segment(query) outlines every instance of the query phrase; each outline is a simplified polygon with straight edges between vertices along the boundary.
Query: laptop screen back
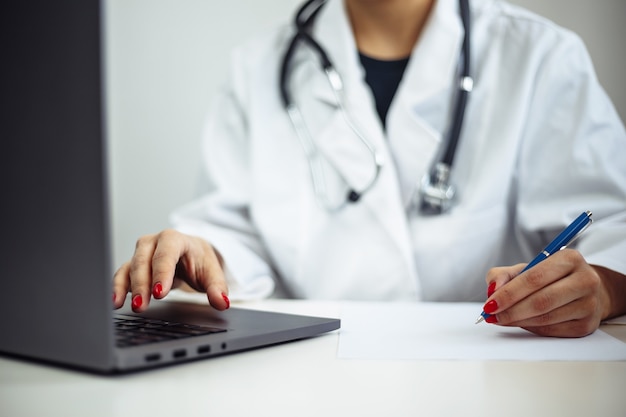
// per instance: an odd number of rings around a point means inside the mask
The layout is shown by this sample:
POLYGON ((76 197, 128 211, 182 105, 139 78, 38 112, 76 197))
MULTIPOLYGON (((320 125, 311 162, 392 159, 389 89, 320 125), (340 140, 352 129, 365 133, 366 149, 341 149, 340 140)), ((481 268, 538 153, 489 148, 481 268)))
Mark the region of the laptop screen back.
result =
POLYGON ((2 300, 0 304, 0 351, 4 352, 98 368, 110 367, 112 339, 110 324, 111 296, 110 276, 109 231, 107 207, 103 128, 101 24, 101 6, 99 0, 11 2, 4 6, 0 18, 2 61, 0 66, 1 146, 0 178, 2 178, 1 230, 2 254, 0 277, 2 284, 2 300))

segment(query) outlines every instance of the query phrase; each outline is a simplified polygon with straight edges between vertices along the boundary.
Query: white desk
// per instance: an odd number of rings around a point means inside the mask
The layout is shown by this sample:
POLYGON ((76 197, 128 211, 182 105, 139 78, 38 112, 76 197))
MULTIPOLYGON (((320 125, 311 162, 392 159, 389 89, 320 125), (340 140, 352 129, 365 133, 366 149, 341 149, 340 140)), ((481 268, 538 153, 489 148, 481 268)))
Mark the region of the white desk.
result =
MULTIPOLYGON (((242 353, 122 376, 101 376, 0 357, 0 417, 45 416, 81 417, 116 416, 140 417, 145 416, 273 416, 373 416, 377 417, 418 416, 444 416, 467 417, 477 416, 528 417, 547 416, 626 417, 626 362, 494 362, 436 361, 369 361, 336 359, 338 332, 333 332, 324 336, 242 353)), ((340 305, 336 303, 273 300, 243 305, 253 308, 325 316, 339 316, 340 305)), ((626 342, 626 326, 605 326, 605 330, 626 342)))

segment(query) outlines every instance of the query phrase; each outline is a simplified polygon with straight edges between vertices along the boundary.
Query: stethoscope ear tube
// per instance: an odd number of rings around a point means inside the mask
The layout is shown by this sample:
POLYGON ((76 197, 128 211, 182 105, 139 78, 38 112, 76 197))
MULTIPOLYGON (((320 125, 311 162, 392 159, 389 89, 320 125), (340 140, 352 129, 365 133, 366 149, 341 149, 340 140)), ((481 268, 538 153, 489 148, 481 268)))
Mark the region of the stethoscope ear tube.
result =
POLYGON ((289 91, 287 86, 287 82, 289 67, 290 58, 293 54, 299 40, 297 35, 292 38, 292 39, 286 51, 281 65, 279 82, 281 101, 284 109, 288 110, 292 102, 292 98, 289 91))
POLYGON ((308 0, 303 4, 297 12, 295 16, 295 26, 299 32, 305 32, 309 30, 309 27, 312 23, 324 4, 325 4, 327 0, 308 0), (307 11, 311 12, 306 16, 307 11), (316 7, 311 7, 314 3, 316 7))
POLYGON ((287 86, 289 67, 292 58, 298 43, 304 41, 316 51, 319 56, 322 63, 322 67, 326 70, 327 68, 332 67, 330 60, 325 52, 318 43, 313 40, 308 32, 310 26, 321 9, 321 7, 328 0, 309 0, 300 7, 295 16, 294 23, 297 32, 293 37, 283 57, 280 72, 279 84, 282 104, 285 109, 289 108, 293 103, 292 98, 287 86), (317 2, 314 8, 310 7, 317 2), (306 13, 310 11, 308 15, 306 13))

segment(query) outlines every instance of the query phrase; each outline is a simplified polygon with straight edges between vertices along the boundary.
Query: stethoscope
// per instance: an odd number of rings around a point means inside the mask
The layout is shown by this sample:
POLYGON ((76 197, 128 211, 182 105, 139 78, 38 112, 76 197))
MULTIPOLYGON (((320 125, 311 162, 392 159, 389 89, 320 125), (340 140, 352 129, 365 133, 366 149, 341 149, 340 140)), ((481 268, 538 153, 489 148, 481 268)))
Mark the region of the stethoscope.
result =
MULTIPOLYGON (((293 37, 287 49, 282 62, 280 76, 280 90, 282 102, 306 155, 316 198, 329 211, 338 211, 350 203, 355 203, 374 186, 378 179, 383 165, 382 155, 373 145, 356 127, 345 108, 343 96, 343 83, 341 77, 334 67, 325 51, 310 35, 311 28, 318 13, 327 0, 308 0, 297 12, 295 18, 296 33, 293 37), (298 107, 295 103, 288 88, 289 64, 300 41, 309 46, 318 56, 321 67, 325 74, 332 90, 336 104, 348 126, 371 156, 374 168, 374 172, 368 182, 360 189, 349 188, 345 197, 338 201, 330 198, 324 175, 323 160, 298 107)), ((465 32, 463 43, 456 101, 454 108, 454 114, 448 135, 447 144, 440 158, 420 182, 419 191, 416 195, 417 206, 423 214, 436 214, 446 212, 451 206, 456 194, 455 188, 450 182, 450 174, 461 130, 469 92, 473 90, 473 80, 470 75, 470 16, 468 0, 459 0, 460 14, 465 32)), ((348 184, 347 178, 341 178, 348 184)))

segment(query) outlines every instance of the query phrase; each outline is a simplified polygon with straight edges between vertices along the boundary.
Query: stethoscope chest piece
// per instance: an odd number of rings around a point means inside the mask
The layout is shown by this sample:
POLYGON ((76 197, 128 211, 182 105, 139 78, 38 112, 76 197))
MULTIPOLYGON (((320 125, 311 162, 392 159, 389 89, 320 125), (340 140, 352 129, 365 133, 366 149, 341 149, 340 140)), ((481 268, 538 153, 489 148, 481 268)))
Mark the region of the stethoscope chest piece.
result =
POLYGON ((422 214, 439 214, 447 212, 453 204, 456 194, 456 189, 450 182, 450 166, 442 162, 438 162, 431 173, 426 174, 422 179, 419 189, 418 197, 418 208, 422 214))

